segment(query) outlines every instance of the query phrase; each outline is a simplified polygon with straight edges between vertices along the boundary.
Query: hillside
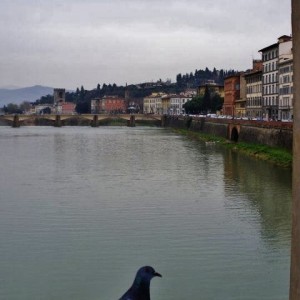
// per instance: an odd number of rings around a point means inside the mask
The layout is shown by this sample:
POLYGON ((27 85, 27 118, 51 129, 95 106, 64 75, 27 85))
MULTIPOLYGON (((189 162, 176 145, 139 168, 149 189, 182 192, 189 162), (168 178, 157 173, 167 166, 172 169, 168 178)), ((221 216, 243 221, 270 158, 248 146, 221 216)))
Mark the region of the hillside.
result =
POLYGON ((53 89, 52 87, 48 87, 37 85, 35 86, 22 88, 12 89, 0 89, 0 107, 9 103, 19 104, 25 101, 33 102, 39 99, 43 96, 50 94, 51 96, 53 93, 53 89))

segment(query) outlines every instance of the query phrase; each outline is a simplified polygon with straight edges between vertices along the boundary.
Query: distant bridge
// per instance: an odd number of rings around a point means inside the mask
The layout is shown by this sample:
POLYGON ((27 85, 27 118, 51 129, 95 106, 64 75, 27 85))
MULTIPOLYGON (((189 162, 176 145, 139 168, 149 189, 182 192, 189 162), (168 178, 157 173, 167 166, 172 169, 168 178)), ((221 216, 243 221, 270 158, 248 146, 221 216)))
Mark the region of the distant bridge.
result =
POLYGON ((37 115, 9 114, 0 116, 0 121, 2 124, 9 125, 13 127, 19 127, 28 123, 35 124, 39 124, 41 121, 46 120, 50 121, 54 126, 59 127, 63 125, 64 121, 69 120, 73 120, 77 121, 84 120, 90 121, 90 126, 97 127, 101 121, 118 120, 123 120, 127 121, 127 126, 134 127, 136 121, 148 121, 163 122, 162 115, 144 114, 80 114, 76 115, 68 114, 47 114, 37 115))
POLYGON ((123 120, 127 121, 127 126, 132 127, 136 126, 136 122, 147 124, 153 124, 164 127, 166 126, 170 127, 187 128, 192 130, 219 136, 235 142, 240 141, 263 144, 271 146, 276 146, 292 150, 293 122, 267 121, 248 120, 238 119, 228 119, 204 117, 194 117, 166 115, 142 114, 84 114, 76 115, 66 114, 22 115, 0 115, 0 125, 6 125, 14 127, 18 127, 26 125, 51 125, 56 127, 60 127, 66 125, 87 125, 95 127, 105 124, 106 121, 111 122, 123 120))

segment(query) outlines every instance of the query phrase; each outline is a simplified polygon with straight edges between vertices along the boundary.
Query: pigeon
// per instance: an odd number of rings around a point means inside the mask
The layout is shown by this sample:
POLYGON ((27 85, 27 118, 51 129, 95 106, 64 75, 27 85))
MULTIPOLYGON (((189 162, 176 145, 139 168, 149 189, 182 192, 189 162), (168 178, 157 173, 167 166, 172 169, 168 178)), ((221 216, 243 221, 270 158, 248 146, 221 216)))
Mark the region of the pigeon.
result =
POLYGON ((153 277, 162 277, 162 275, 158 273, 150 266, 145 266, 140 268, 137 272, 136 276, 132 285, 128 290, 119 300, 150 300, 150 282, 153 277))

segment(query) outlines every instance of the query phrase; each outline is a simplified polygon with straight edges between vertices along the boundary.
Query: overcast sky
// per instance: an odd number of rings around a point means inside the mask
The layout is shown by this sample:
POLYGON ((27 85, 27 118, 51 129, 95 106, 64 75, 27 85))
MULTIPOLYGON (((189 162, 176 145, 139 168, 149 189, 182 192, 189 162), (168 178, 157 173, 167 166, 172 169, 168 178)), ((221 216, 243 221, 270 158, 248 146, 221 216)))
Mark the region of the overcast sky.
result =
POLYGON ((121 85, 171 78, 174 83, 177 73, 189 73, 199 69, 209 68, 245 70, 251 67, 252 58, 260 58, 258 50, 276 42, 279 35, 291 35, 291 0, 148 0, 14 0, 0 0, 0 7, 0 87, 12 85, 23 87, 37 84, 72 89, 82 85, 87 89, 95 88, 98 83, 114 83, 121 85))

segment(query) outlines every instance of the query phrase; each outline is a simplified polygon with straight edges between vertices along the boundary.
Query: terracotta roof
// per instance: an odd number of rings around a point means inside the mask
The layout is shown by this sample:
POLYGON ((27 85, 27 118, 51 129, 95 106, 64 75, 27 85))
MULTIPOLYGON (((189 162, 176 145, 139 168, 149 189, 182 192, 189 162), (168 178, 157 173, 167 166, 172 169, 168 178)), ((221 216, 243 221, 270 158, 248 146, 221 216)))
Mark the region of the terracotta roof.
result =
POLYGON ((249 76, 256 74, 262 73, 262 70, 252 70, 244 74, 244 77, 249 76))
POLYGON ((273 44, 261 49, 262 50, 257 51, 259 52, 263 52, 269 50, 273 48, 278 47, 279 43, 278 42, 274 44, 273 44))

